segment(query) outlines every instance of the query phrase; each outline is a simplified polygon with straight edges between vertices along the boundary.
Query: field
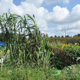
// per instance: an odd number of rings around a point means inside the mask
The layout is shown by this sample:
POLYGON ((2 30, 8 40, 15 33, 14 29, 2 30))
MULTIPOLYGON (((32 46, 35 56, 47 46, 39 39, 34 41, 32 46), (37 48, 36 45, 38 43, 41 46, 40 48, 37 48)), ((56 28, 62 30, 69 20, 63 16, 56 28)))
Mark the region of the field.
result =
MULTIPOLYGON (((22 16, 15 14, 11 14, 10 11, 8 15, 8 13, 3 13, 3 15, 0 15, 0 19, 1 31, 4 32, 0 34, 0 39, 7 44, 5 48, 3 50, 0 46, 0 80, 80 80, 80 46, 78 45, 63 44, 60 42, 59 41, 55 42, 52 39, 50 40, 52 43, 49 42, 48 38, 48 34, 42 36, 42 33, 40 33, 39 29, 36 24, 35 20, 28 14, 24 15, 24 17, 20 17, 22 16), (21 31, 22 33, 22 28, 26 28, 23 30, 25 30, 23 34, 20 34, 21 31), (26 39, 26 37, 27 36, 30 38, 26 39), (3 30, 6 30, 6 33, 4 33, 5 31, 3 30), (13 42, 13 46, 12 44, 9 44, 13 42), (30 30, 34 29, 33 30, 33 31, 30 30), (16 33, 19 32, 19 34, 16 33), (7 56, 9 57, 6 57, 7 56)), ((58 39, 56 37, 55 41, 58 39)), ((70 41, 72 41, 71 39, 70 41)))

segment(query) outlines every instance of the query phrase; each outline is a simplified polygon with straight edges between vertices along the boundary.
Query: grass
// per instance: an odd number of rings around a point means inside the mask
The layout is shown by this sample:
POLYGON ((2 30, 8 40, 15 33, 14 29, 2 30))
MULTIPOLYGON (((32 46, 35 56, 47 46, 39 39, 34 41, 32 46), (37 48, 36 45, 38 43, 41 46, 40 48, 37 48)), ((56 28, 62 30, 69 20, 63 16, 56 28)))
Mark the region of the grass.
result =
POLYGON ((66 67, 61 71, 60 75, 55 75, 60 71, 54 68, 52 69, 50 69, 38 67, 37 66, 33 68, 31 66, 27 65, 26 67, 22 66, 17 67, 19 68, 12 66, 4 67, 2 71, 0 69, 0 80, 80 80, 80 75, 79 77, 80 73, 79 69, 80 71, 80 65, 74 65, 66 67))
POLYGON ((0 80, 6 80, 4 79, 9 80, 16 80, 14 79, 19 80, 54 80, 52 79, 56 80, 57 78, 57 74, 56 76, 57 70, 58 69, 49 69, 45 68, 37 67, 32 68, 31 66, 27 65, 26 67, 22 66, 21 65, 18 69, 17 66, 15 69, 14 66, 12 66, 4 67, 2 71, 0 71, 0 80))

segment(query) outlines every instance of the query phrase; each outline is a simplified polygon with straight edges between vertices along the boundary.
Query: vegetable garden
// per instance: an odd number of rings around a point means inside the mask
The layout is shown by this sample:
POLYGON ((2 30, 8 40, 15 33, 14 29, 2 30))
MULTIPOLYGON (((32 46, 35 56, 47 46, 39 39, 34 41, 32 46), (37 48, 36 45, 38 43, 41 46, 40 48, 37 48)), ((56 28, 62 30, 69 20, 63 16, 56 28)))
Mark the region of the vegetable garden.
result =
POLYGON ((17 79, 22 80, 42 80, 40 79, 45 80, 78 80, 80 79, 79 74, 80 74, 79 70, 80 66, 80 46, 72 45, 65 45, 67 44, 61 45, 55 45, 55 46, 50 44, 48 40, 48 37, 44 36, 42 37, 38 27, 37 26, 34 19, 28 14, 24 15, 24 17, 20 17, 22 16, 15 14, 11 14, 10 12, 8 13, 2 13, 4 14, 0 16, 0 24, 1 30, 3 34, 5 43, 7 44, 5 49, 0 48, 0 57, 9 55, 9 58, 4 59, 2 71, 1 69, 0 74, 0 79, 3 80, 19 80, 17 79), (20 34, 23 29, 25 29, 25 30, 22 36, 20 34), (27 36, 28 36, 28 39, 24 38, 27 36), (17 35, 17 32, 19 32, 19 35, 17 35), (11 44, 13 41, 13 45, 11 44), (72 73, 72 74, 69 73, 73 72, 72 73), (76 73, 77 75, 74 74, 76 73), (31 31, 32 30, 34 31, 31 31))

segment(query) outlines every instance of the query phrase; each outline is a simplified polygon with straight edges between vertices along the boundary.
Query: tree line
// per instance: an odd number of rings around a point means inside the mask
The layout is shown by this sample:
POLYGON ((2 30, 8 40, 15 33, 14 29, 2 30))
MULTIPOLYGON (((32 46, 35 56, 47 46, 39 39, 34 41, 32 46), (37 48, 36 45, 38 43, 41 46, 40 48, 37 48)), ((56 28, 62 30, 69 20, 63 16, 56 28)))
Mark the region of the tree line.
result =
MULTIPOLYGON (((64 38, 63 34, 61 37, 56 35, 54 36, 56 39, 56 37, 60 38, 64 38)), ((80 37, 80 34, 75 35, 72 37, 75 37, 75 36, 80 37)), ((65 37, 71 37, 73 36, 66 35, 65 37)), ((53 38, 53 36, 50 36, 50 39, 52 37, 53 38)))

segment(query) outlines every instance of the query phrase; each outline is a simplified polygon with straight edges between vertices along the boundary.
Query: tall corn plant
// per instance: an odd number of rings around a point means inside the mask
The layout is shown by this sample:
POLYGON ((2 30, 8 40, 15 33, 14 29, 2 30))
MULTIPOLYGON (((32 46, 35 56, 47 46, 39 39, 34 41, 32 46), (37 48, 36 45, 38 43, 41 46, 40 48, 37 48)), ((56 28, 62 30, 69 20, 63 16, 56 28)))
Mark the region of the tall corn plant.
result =
POLYGON ((49 61, 48 60, 50 55, 48 50, 48 53, 47 50, 46 51, 45 46, 47 46, 47 40, 45 39, 43 40, 40 34, 40 32, 36 24, 34 19, 28 14, 24 15, 24 17, 19 16, 21 15, 14 14, 8 13, 10 14, 5 13, 1 16, 0 17, 0 24, 2 32, 4 33, 6 29, 6 34, 5 32, 6 36, 5 37, 6 41, 4 41, 8 44, 7 45, 6 51, 8 49, 10 49, 10 58, 11 62, 15 62, 13 61, 16 60, 15 63, 16 63, 20 62, 21 64, 29 61, 31 62, 35 62, 39 64, 40 60, 41 59, 43 63, 43 64, 48 65, 49 63, 49 61), (22 31, 23 28, 25 28, 25 32, 21 37, 20 33, 20 29, 22 31), (25 38, 25 36, 28 36, 29 37, 27 41, 25 38), (40 50, 40 49, 42 49, 42 53, 36 53, 41 51, 40 50), (19 34, 17 37, 16 33, 19 32, 19 34), (7 43, 9 43, 10 43, 13 42, 13 45, 7 43), (10 35, 10 33, 13 33, 13 35, 10 35), (21 43, 24 45, 23 47, 21 44, 21 43), (42 55, 41 58, 40 57, 39 59, 40 55, 42 55), (7 36, 9 36, 8 40, 7 37, 7 36), (33 31, 30 30, 34 29, 33 30, 33 31), (23 41, 24 39, 24 43, 23 41))
POLYGON ((48 43, 48 39, 46 37, 43 41, 43 45, 40 47, 38 47, 39 51, 36 52, 37 58, 37 64, 38 66, 42 66, 46 68, 49 68, 50 64, 50 55, 53 53, 49 51, 50 50, 45 47, 49 47, 48 43))
POLYGON ((35 61, 37 56, 36 54, 36 51, 39 51, 39 49, 37 48, 41 47, 43 42, 41 37, 40 32, 38 28, 34 28, 36 29, 32 32, 33 36, 29 38, 31 43, 32 49, 31 53, 33 53, 33 57, 32 57, 35 61))
MULTIPOLYGON (((28 60, 35 61, 33 62, 37 61, 37 56, 36 51, 39 51, 39 47, 40 49, 43 45, 46 46, 47 44, 46 45, 47 41, 44 41, 43 40, 40 34, 39 27, 38 29, 34 20, 31 16, 27 14, 27 15, 29 19, 27 19, 32 21, 34 25, 30 24, 31 25, 33 25, 29 27, 28 23, 26 23, 25 19, 26 21, 25 15, 24 18, 25 20, 23 20, 23 25, 24 24, 28 26, 24 28, 26 28, 25 32, 26 31, 27 32, 28 30, 28 34, 25 36, 29 36, 28 42, 26 42, 25 50, 26 54, 25 53, 26 56, 27 61, 28 60), (34 29, 31 33, 30 29, 34 29), (44 44, 42 43, 44 42, 44 44), (25 24, 24 22, 25 21, 25 24)), ((44 52, 43 53, 44 55, 44 52)))
MULTIPOLYGON (((17 40, 16 32, 18 32, 21 29, 19 28, 19 23, 20 23, 20 21, 17 21, 19 17, 21 19, 22 17, 20 17, 19 15, 16 15, 16 14, 11 14, 10 12, 8 15, 7 13, 3 13, 3 15, 2 16, 0 16, 0 27, 1 27, 2 32, 4 34, 4 42, 6 42, 7 46, 6 46, 6 53, 8 49, 11 49, 11 45, 9 45, 12 41, 14 45, 14 41, 19 42, 17 40), (10 34, 13 33, 13 35, 10 34)), ((16 52, 13 52, 14 51, 14 48, 12 48, 12 52, 10 53, 11 61, 13 61, 14 55, 16 54, 16 52), (12 53, 14 53, 13 55, 12 53), (13 58, 12 57, 13 56, 13 58)), ((15 47, 15 46, 14 47, 15 47)), ((17 47, 18 48, 18 47, 17 47)))
MULTIPOLYGON (((33 25, 31 23, 30 24, 28 22, 26 23, 26 21, 25 21, 25 23, 22 23, 27 25, 27 27, 25 27, 26 29, 25 32, 28 32, 28 34, 26 36, 29 36, 29 38, 28 38, 28 42, 26 43, 26 48, 25 48, 25 51, 27 53, 26 56, 28 57, 26 59, 28 59, 28 60, 31 59, 32 61, 36 61, 36 50, 38 50, 38 48, 37 47, 40 47, 40 44, 43 43, 41 42, 41 35, 40 35, 40 32, 39 29, 37 28, 36 24, 33 18, 29 14, 27 14, 28 20, 32 21, 33 25), (30 29, 33 29, 33 32, 30 29), (28 46, 28 45, 30 45, 28 46), (29 25, 28 24, 29 24, 29 25)), ((24 16, 24 18, 26 20, 26 17, 24 16)))
MULTIPOLYGON (((19 31, 21 29, 19 28, 19 22, 17 22, 17 20, 19 17, 21 18, 20 16, 13 14, 10 13, 8 15, 7 13, 3 13, 0 23, 1 22, 0 24, 1 24, 1 28, 3 32, 5 28, 6 31, 5 31, 6 33, 5 33, 5 37, 4 37, 6 41, 5 41, 6 42, 7 46, 6 46, 6 53, 9 48, 12 51, 10 52, 10 58, 12 62, 14 57, 15 58, 16 55, 16 52, 15 51, 17 51, 16 48, 13 48, 11 49, 11 45, 9 45, 12 41, 14 45, 14 41, 16 41, 17 42, 17 36, 16 36, 16 32, 19 31), (13 35, 10 35, 11 33, 13 33, 13 35), (18 29, 18 30, 17 29, 18 29), (15 51, 14 50, 15 50, 15 51)), ((15 47, 15 45, 13 47, 15 47)), ((17 48, 18 48, 18 47, 17 48)))
MULTIPOLYGON (((22 60, 20 61, 25 61, 32 58, 32 61, 33 60, 35 56, 33 56, 34 54, 33 55, 34 51, 33 49, 35 44, 37 47, 40 46, 38 42, 37 43, 37 38, 39 37, 36 37, 36 35, 40 33, 37 33, 37 27, 35 22, 33 18, 28 14, 24 15, 24 17, 23 19, 20 15, 14 14, 8 13, 10 14, 5 13, 4 12, 2 16, 0 16, 0 23, 1 29, 3 33, 6 32, 5 39, 7 41, 5 41, 7 44, 6 50, 10 49, 11 50, 10 53, 10 59, 13 63, 14 60, 18 60, 17 61, 21 59, 22 60), (25 44, 24 48, 22 48, 21 43, 23 43, 24 38, 23 40, 24 35, 22 38, 20 35, 20 29, 22 32, 22 28, 23 28, 27 29, 24 31, 28 34, 24 34, 25 36, 29 36, 29 39, 25 44), (35 32, 35 28, 36 29, 36 33, 35 37, 33 38, 32 39, 33 33, 31 31, 32 28, 35 32), (32 21, 33 25, 28 23, 29 20, 32 21), (16 35, 17 32, 19 32, 19 36, 16 35), (10 44, 9 46, 9 43, 13 42, 13 45, 10 44), (10 35, 10 33, 12 33, 13 31, 13 35, 10 35), (25 59, 22 59, 23 58, 23 54, 25 59), (23 51, 24 49, 25 51, 24 53, 23 51), (28 18, 29 19, 26 18, 27 16, 28 18), (21 52, 22 51, 22 54, 21 52)), ((41 35, 37 35, 39 36, 41 35)), ((35 50, 36 52, 36 49, 35 50)))

